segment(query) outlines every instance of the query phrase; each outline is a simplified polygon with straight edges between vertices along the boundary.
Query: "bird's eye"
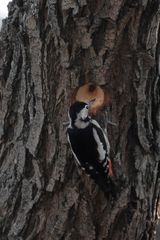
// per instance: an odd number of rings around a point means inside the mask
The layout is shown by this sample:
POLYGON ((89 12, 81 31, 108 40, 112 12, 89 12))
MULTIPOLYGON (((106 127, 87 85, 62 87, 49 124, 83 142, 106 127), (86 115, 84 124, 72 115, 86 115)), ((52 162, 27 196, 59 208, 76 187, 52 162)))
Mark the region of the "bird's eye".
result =
POLYGON ((88 109, 89 108, 87 104, 86 109, 88 109))

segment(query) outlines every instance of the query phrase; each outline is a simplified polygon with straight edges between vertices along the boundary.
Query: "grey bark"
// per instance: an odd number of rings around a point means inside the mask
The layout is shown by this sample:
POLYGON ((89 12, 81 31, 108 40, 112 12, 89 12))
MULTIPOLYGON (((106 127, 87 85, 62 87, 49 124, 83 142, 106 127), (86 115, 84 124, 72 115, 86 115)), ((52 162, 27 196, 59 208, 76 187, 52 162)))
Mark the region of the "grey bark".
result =
MULTIPOLYGON (((14 0, 9 5, 9 17, 3 23, 0 42, 0 140, 0 239, 5 240, 60 240, 79 239, 141 240, 154 239, 154 228, 156 223, 159 198, 160 144, 160 84, 159 80, 160 70, 160 5, 159 0, 118 0, 107 1, 101 0, 27 0, 14 0), (117 200, 107 199, 94 182, 77 168, 67 143, 66 130, 63 124, 67 119, 70 95, 75 87, 89 81, 105 85, 111 90, 112 100, 107 114, 112 121, 117 123, 116 127, 108 126, 108 132, 112 150, 112 154, 117 192, 117 200)), ((106 114, 104 110, 98 117, 104 128, 106 124, 106 114)))

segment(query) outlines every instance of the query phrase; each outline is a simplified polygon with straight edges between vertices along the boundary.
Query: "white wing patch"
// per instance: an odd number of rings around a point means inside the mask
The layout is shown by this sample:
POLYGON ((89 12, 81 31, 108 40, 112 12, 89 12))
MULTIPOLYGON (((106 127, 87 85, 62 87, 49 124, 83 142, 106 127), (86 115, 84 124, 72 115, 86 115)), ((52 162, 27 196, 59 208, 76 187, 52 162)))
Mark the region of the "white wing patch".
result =
POLYGON ((102 132, 104 136, 107 147, 107 153, 109 156, 110 150, 110 146, 109 141, 106 135, 96 120, 92 119, 91 121, 93 125, 94 125, 101 129, 102 132))
POLYGON ((99 159, 100 161, 104 160, 106 155, 106 151, 104 150, 102 142, 101 142, 96 130, 96 129, 93 128, 93 135, 95 139, 95 140, 97 143, 97 148, 99 155, 99 159))
POLYGON ((89 170, 93 170, 94 169, 93 166, 89 166, 89 170))
POLYGON ((93 119, 91 119, 91 122, 96 126, 101 129, 101 128, 97 121, 93 119))

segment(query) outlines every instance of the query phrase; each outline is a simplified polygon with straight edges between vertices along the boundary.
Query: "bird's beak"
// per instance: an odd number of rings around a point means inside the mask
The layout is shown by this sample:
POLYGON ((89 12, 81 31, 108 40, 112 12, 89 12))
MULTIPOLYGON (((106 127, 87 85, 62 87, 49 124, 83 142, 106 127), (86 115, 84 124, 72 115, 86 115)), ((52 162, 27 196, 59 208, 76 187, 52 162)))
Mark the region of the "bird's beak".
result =
POLYGON ((90 108, 90 106, 91 108, 94 103, 96 99, 96 98, 93 99, 88 102, 89 109, 90 108))

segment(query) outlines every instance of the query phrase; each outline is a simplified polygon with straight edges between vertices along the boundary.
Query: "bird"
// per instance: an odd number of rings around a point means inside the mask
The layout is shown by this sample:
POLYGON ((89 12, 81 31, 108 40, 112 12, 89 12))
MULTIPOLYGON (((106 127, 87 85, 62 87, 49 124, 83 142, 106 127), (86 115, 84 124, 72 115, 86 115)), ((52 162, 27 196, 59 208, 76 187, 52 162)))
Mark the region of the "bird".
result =
POLYGON ((68 141, 70 145, 73 155, 78 165, 84 170, 85 170, 86 174, 90 176, 101 189, 103 191, 106 193, 112 192, 113 181, 111 179, 113 175, 112 164, 109 156, 110 154, 110 146, 109 142, 108 137, 97 121, 91 117, 89 111, 91 107, 95 100, 94 98, 88 102, 84 102, 78 101, 74 102, 70 107, 68 113, 69 120, 69 124, 67 129, 68 141))

